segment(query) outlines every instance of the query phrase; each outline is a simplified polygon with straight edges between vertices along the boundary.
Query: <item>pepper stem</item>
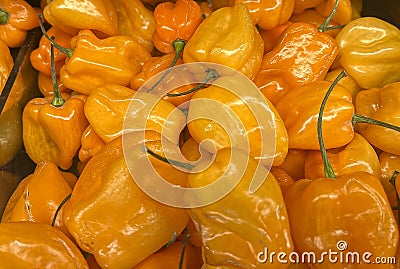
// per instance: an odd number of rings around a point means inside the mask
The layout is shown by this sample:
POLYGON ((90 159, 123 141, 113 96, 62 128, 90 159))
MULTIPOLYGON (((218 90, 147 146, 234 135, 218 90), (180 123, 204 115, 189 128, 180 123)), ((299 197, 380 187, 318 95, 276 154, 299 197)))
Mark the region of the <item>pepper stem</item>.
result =
POLYGON ((161 77, 151 88, 147 90, 147 92, 151 92, 154 88, 160 84, 162 80, 166 77, 175 65, 179 58, 181 53, 183 50, 186 44, 186 42, 185 41, 181 39, 176 39, 172 44, 175 54, 174 58, 172 62, 166 71, 161 77))
POLYGON ((364 116, 354 113, 352 120, 353 123, 366 123, 384 127, 390 129, 400 132, 400 127, 384 122, 374 119, 364 116))
POLYGON ((170 93, 165 94, 169 97, 176 97, 186 95, 196 91, 203 87, 212 79, 216 80, 219 76, 219 74, 215 69, 207 68, 205 72, 207 74, 205 79, 199 84, 195 87, 189 90, 184 92, 172 94, 170 93))
POLYGON ((73 53, 73 50, 68 48, 63 47, 55 42, 53 38, 52 40, 51 36, 50 38, 46 31, 43 24, 43 15, 41 14, 39 14, 39 21, 41 30, 43 34, 51 43, 54 47, 58 49, 61 53, 65 54, 68 58, 71 58, 73 53))
MULTIPOLYGON (((400 209, 399 211, 400 199, 399 194, 396 189, 396 195, 397 204, 396 208, 392 208, 392 210, 397 210, 397 213, 398 219, 400 222, 400 209)), ((388 181, 396 188, 396 180, 399 173, 398 171, 394 171, 394 172, 390 180, 388 181)))
POLYGON ((8 12, 4 11, 5 10, 0 9, 0 25, 4 25, 8 23, 8 16, 9 16, 8 12))
POLYGON ((182 269, 183 268, 183 264, 184 260, 185 252, 188 240, 190 238, 190 234, 188 234, 184 239, 182 247, 181 252, 180 258, 179 265, 178 269, 182 269))
POLYGON ((64 205, 71 197, 72 193, 69 194, 62 200, 55 213, 52 220, 51 226, 54 226, 58 215, 59 213, 59 212, 64 205))
MULTIPOLYGON (((51 74, 53 89, 53 99, 51 104, 56 107, 58 107, 62 106, 65 102, 62 97, 57 81, 56 76, 55 66, 54 53, 54 47, 52 43, 50 44, 51 60, 51 74)), ((51 38, 53 41, 55 37, 53 36, 51 38)))
POLYGON ((318 140, 319 142, 320 150, 322 157, 324 165, 324 174, 326 178, 336 178, 334 171, 327 155, 326 149, 324 145, 322 134, 322 124, 323 112, 329 96, 340 79, 341 79, 347 75, 345 71, 342 71, 333 82, 329 88, 323 100, 319 111, 317 125, 318 140))
POLYGON ((157 154, 149 149, 150 148, 144 147, 144 151, 148 153, 152 156, 159 160, 160 160, 166 163, 170 163, 171 165, 175 165, 182 168, 189 170, 192 170, 194 167, 194 165, 188 163, 184 163, 179 161, 174 160, 170 160, 157 154))
POLYGON ((335 14, 336 13, 339 2, 339 0, 336 0, 333 8, 331 12, 324 22, 318 27, 318 31, 321 32, 326 32, 326 31, 330 29, 328 29, 328 25, 331 21, 335 14))

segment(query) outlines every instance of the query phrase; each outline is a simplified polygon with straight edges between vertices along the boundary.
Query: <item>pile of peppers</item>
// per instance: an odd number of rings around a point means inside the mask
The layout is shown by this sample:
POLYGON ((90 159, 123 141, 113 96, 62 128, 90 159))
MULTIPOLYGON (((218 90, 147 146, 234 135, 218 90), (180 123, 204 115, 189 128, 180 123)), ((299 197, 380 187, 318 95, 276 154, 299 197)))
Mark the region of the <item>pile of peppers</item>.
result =
MULTIPOLYGON (((264 269, 394 269, 400 266, 399 226, 400 216, 400 63, 400 28, 377 17, 362 17, 362 0, 63 0, 41 1, 35 5, 26 0, 0 0, 0 268, 216 269, 264 269), (163 180, 177 188, 202 188, 217 182, 220 177, 229 178, 244 166, 235 156, 247 160, 238 183, 220 199, 197 207, 177 207, 154 199, 136 182, 127 157, 134 153, 139 162, 145 158, 163 180), (263 129, 252 115, 246 102, 246 88, 239 97, 226 90, 233 85, 231 72, 236 72, 258 90, 256 103, 263 103, 261 115, 270 116, 275 135, 273 140, 262 136, 263 129), (245 151, 227 131, 211 118, 197 118, 192 116, 219 113, 199 103, 203 98, 221 105, 227 122, 234 126, 234 135, 246 139, 249 151, 245 151), (194 63, 211 63, 225 66, 232 71, 225 74, 210 69, 198 68, 176 75, 173 70, 194 63), (22 152, 34 166, 31 172, 22 175, 8 169, 22 152), (144 130, 126 129, 126 119, 139 122, 146 107, 150 107, 144 130), (29 48, 20 69, 13 73, 16 62, 15 51, 29 48), (248 191, 256 172, 267 175, 256 190, 248 191), (261 146, 274 144, 274 153, 271 157, 261 146), (25 43, 34 32, 39 36, 36 43, 25 43)), ((208 193, 194 197, 198 201, 206 200, 208 193)))

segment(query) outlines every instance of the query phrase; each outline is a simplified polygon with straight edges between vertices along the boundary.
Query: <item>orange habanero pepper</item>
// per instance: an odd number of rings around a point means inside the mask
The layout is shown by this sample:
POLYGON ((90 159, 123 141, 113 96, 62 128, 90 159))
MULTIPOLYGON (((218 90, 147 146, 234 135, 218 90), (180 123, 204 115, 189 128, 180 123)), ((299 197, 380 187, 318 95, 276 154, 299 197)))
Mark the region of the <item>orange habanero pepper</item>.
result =
POLYGON ((82 135, 81 142, 81 147, 78 154, 79 160, 83 163, 87 163, 90 158, 92 157, 106 144, 101 138, 94 130, 92 126, 89 124, 87 128, 85 130, 82 135))

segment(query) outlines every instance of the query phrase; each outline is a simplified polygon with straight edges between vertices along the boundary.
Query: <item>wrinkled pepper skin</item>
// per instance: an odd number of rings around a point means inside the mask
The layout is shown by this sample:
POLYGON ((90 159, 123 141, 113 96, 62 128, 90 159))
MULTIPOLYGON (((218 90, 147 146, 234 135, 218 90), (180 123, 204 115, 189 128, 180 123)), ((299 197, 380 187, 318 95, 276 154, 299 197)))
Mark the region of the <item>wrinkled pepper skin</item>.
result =
MULTIPOLYGON (((269 100, 275 100, 274 104, 288 91, 294 87, 307 84, 317 80, 322 80, 328 72, 330 67, 334 61, 337 54, 338 50, 335 40, 327 34, 319 32, 317 28, 307 23, 292 23, 281 35, 277 46, 271 51, 263 56, 261 70, 265 72, 271 72, 274 74, 269 77, 273 81, 284 81, 276 87, 270 88, 268 92, 263 91, 269 100)), ((264 83, 268 82, 266 79, 264 83)))
POLYGON ((225 65, 241 72, 252 80, 260 68, 263 51, 263 41, 259 33, 252 22, 250 14, 245 4, 241 3, 237 3, 232 7, 227 7, 221 8, 215 11, 202 22, 185 46, 183 54, 183 60, 185 63, 194 62, 211 62, 225 65))
MULTIPOLYGON (((357 171, 363 171, 371 174, 380 179, 381 172, 379 159, 374 149, 368 142, 368 141, 359 134, 355 133, 353 140, 343 148, 329 150, 327 154, 336 175, 339 176, 357 171)), ((324 166, 320 151, 310 151, 305 161, 305 178, 312 179, 320 178, 324 176, 324 166)))
POLYGON ((400 72, 398 72, 400 65, 400 30, 395 26, 377 18, 371 17, 363 17, 352 21, 345 26, 336 37, 339 50, 338 61, 345 71, 355 79, 360 87, 364 89, 369 89, 375 87, 382 87, 386 84, 400 80, 400 72))
MULTIPOLYGON (((189 218, 185 210, 167 206, 156 201, 143 192, 136 184, 129 172, 124 156, 121 136, 105 145, 96 155, 91 158, 83 170, 73 191, 71 198, 65 205, 63 213, 63 220, 69 231, 82 249, 94 255, 97 262, 102 268, 132 268, 155 252, 168 242, 174 233, 181 233, 188 222, 189 218)), ((133 148, 137 145, 142 148, 134 135, 129 143, 133 148)), ((160 138, 154 135, 146 136, 145 140, 149 141, 160 138)), ((173 168, 168 163, 170 175, 173 168)), ((184 175, 182 184, 186 183, 186 175, 184 175)))
POLYGON ((18 269, 29 268, 60 268, 89 269, 88 264, 77 246, 63 233, 56 228, 46 224, 27 222, 16 222, 14 223, 0 223, 0 259, 2 268, 14 268, 18 269))
POLYGON ((103 39, 99 39, 89 30, 81 30, 76 37, 72 38, 71 43, 73 50, 71 58, 67 58, 65 65, 60 69, 60 80, 66 87, 80 93, 89 95, 92 90, 104 84, 118 84, 123 86, 127 86, 135 75, 139 73, 144 62, 151 57, 149 52, 141 45, 134 40, 134 38, 127 36, 114 36, 103 39))
POLYGON ((196 1, 192 0, 178 0, 175 2, 165 2, 157 5, 154 11, 154 17, 156 24, 155 32, 153 34, 153 41, 156 48, 160 51, 165 54, 174 52, 174 47, 173 45, 174 41, 182 40, 186 42, 190 39, 199 25, 202 21, 202 13, 200 7, 196 1))
POLYGON ((6 43, 8 47, 15 48, 22 46, 26 38, 28 31, 35 28, 39 26, 38 16, 39 12, 39 9, 32 7, 27 1, 23 0, 0 0, 0 39, 6 43))
MULTIPOLYGON (((44 36, 42 36, 39 43, 38 48, 34 49, 30 55, 30 61, 33 67, 40 72, 46 74, 47 76, 51 76, 51 72, 50 41, 44 36)), ((46 31, 49 36, 54 36, 56 43, 63 47, 70 48, 71 40, 73 36, 55 27, 52 27, 46 31)), ((54 51, 55 71, 58 75, 61 68, 64 64, 67 56, 55 48, 54 51)))
MULTIPOLYGON (((207 269, 222 268, 287 268, 287 264, 273 263, 261 263, 257 261, 257 253, 264 250, 265 245, 271 251, 288 253, 293 250, 293 245, 290 232, 289 222, 280 188, 273 175, 269 173, 263 184, 256 192, 249 194, 248 189, 258 162, 238 149, 224 148, 217 152, 214 162, 202 172, 189 174, 188 179, 188 187, 195 188, 205 186, 217 180, 224 172, 238 169, 238 164, 231 160, 231 154, 239 154, 248 160, 246 169, 240 181, 233 190, 221 199, 215 202, 202 207, 190 209, 189 212, 193 221, 200 231, 202 238, 203 261, 207 269)), ((204 199, 200 195, 197 199, 204 199)))
POLYGON ((79 30, 86 29, 94 31, 101 39, 108 36, 114 36, 119 34, 117 13, 111 1, 112 0, 87 0, 83 1, 77 0, 54 0, 48 2, 48 3, 43 10, 44 19, 53 26, 57 27, 66 32, 72 35, 76 35, 79 30), (91 13, 86 11, 91 10, 91 13))
MULTIPOLYGON (((21 181, 8 202, 1 220, 1 222, 9 222, 28 221, 41 223, 51 225, 53 218, 58 207, 65 197, 72 192, 72 188, 64 177, 65 173, 60 171, 54 163, 47 161, 42 161, 36 167, 34 173, 29 175, 21 181)), ((54 226, 58 228, 65 233, 68 234, 66 229, 62 222, 61 217, 62 213, 59 213, 54 226)), ((70 173, 69 177, 76 180, 76 177, 70 173)))
MULTIPOLYGON (((317 258, 321 257, 323 251, 339 251, 337 245, 342 240, 347 243, 347 248, 342 252, 357 252, 361 254, 369 251, 372 255, 369 261, 374 262, 375 257, 391 257, 395 255, 398 242, 398 228, 388 200, 379 179, 366 172, 355 172, 334 178, 302 179, 290 185, 286 193, 285 198, 291 228, 292 236, 296 248, 300 253, 308 251, 315 253, 317 258)), ((313 268, 320 269, 344 268, 342 263, 332 263, 327 259, 320 263, 313 263, 313 268)), ((345 268, 369 268, 368 264, 364 263, 360 257, 360 263, 347 263, 345 268)), ((370 268, 391 268, 392 264, 373 264, 370 268)))
POLYGON ((246 4, 246 5, 249 10, 254 25, 258 25, 262 29, 269 30, 282 24, 286 23, 289 19, 293 12, 295 0, 258 0, 254 1, 248 0, 236 0, 235 3, 241 2, 246 4))
MULTIPOLYGON (((322 101, 327 91, 331 85, 331 82, 319 80, 305 85, 297 87, 292 89, 281 98, 276 106, 277 111, 281 115, 287 129, 289 140, 289 148, 303 149, 308 150, 319 150, 319 146, 317 134, 317 118, 322 101)), ((333 90, 327 102, 323 116, 323 124, 322 133, 326 149, 341 147, 349 143, 354 138, 354 131, 352 121, 355 109, 352 103, 351 96, 347 89, 340 85, 336 85, 333 90)))
MULTIPOLYGON (((234 87, 235 81, 228 77, 221 77, 215 81, 216 85, 212 85, 196 92, 193 96, 191 100, 201 99, 214 100, 219 103, 224 105, 226 117, 230 117, 229 122, 234 122, 233 126, 237 126, 237 130, 228 130, 233 133, 228 133, 219 123, 207 118, 198 118, 198 115, 204 115, 211 109, 200 102, 194 102, 189 105, 188 118, 195 118, 187 124, 190 135, 199 143, 204 140, 208 139, 213 142, 217 150, 228 147, 232 145, 245 149, 245 145, 240 145, 234 139, 241 136, 248 140, 249 146, 249 151, 251 156, 260 160, 263 165, 271 165, 271 147, 274 146, 274 153, 272 165, 280 165, 284 160, 288 150, 288 137, 286 129, 282 119, 272 104, 266 98, 258 103, 265 104, 258 113, 265 113, 266 117, 270 118, 271 113, 273 115, 270 120, 275 124, 275 140, 273 144, 267 140, 271 138, 262 137, 263 133, 263 128, 260 124, 249 104, 245 102, 227 89, 234 87), (240 128, 241 124, 243 124, 243 128, 240 128), (231 114, 235 113, 237 117, 231 114)), ((212 148, 207 147, 208 152, 213 152, 212 148)))
POLYGON ((80 147, 80 142, 82 134, 88 125, 88 121, 84 114, 84 104, 87 96, 82 95, 74 95, 69 97, 67 94, 63 94, 65 103, 59 107, 54 106, 51 102, 52 98, 35 98, 28 102, 24 109, 22 118, 23 124, 23 139, 26 152, 31 159, 36 163, 46 160, 53 161, 56 165, 65 170, 71 167, 73 159, 80 147))
POLYGON ((135 124, 135 119, 147 118, 146 129, 155 131, 161 133, 171 141, 176 144, 178 143, 180 128, 185 125, 186 117, 183 112, 167 101, 160 99, 154 107, 152 111, 149 115, 144 115, 146 111, 142 103, 149 104, 153 104, 158 97, 150 93, 138 93, 126 87, 112 84, 108 84, 98 88, 88 97, 84 108, 85 114, 95 132, 107 143, 121 135, 125 124, 126 129, 131 127, 130 123, 135 124), (138 108, 136 109, 128 109, 130 105, 138 108), (129 112, 129 116, 125 115, 129 112))
MULTIPOLYGON (((358 114, 389 123, 396 126, 400 126, 400 109, 398 105, 400 98, 400 82, 386 84, 383 88, 373 88, 361 91, 357 94, 355 107, 358 114)), ((389 153, 400 155, 400 133, 390 129, 370 124, 357 123, 356 127, 359 133, 368 140, 369 143, 378 148, 389 153)))
POLYGON ((152 36, 156 28, 153 12, 146 8, 143 3, 139 0, 125 1, 127 0, 111 0, 117 13, 119 34, 132 37, 140 44, 144 47, 150 52, 153 50, 154 46, 152 39, 152 36))

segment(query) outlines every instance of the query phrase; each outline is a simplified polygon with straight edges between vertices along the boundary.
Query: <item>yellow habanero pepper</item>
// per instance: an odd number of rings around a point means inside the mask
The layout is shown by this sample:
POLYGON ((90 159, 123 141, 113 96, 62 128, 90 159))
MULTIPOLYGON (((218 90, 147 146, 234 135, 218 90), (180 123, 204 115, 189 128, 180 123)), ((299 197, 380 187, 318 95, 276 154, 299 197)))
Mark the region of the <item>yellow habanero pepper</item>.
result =
POLYGON ((253 24, 249 11, 244 3, 238 3, 231 7, 227 7, 221 8, 215 11, 209 16, 203 20, 185 46, 183 53, 183 59, 185 63, 194 62, 211 62, 225 65, 241 72, 251 79, 255 77, 260 68, 264 49, 263 41, 259 33, 253 24))

